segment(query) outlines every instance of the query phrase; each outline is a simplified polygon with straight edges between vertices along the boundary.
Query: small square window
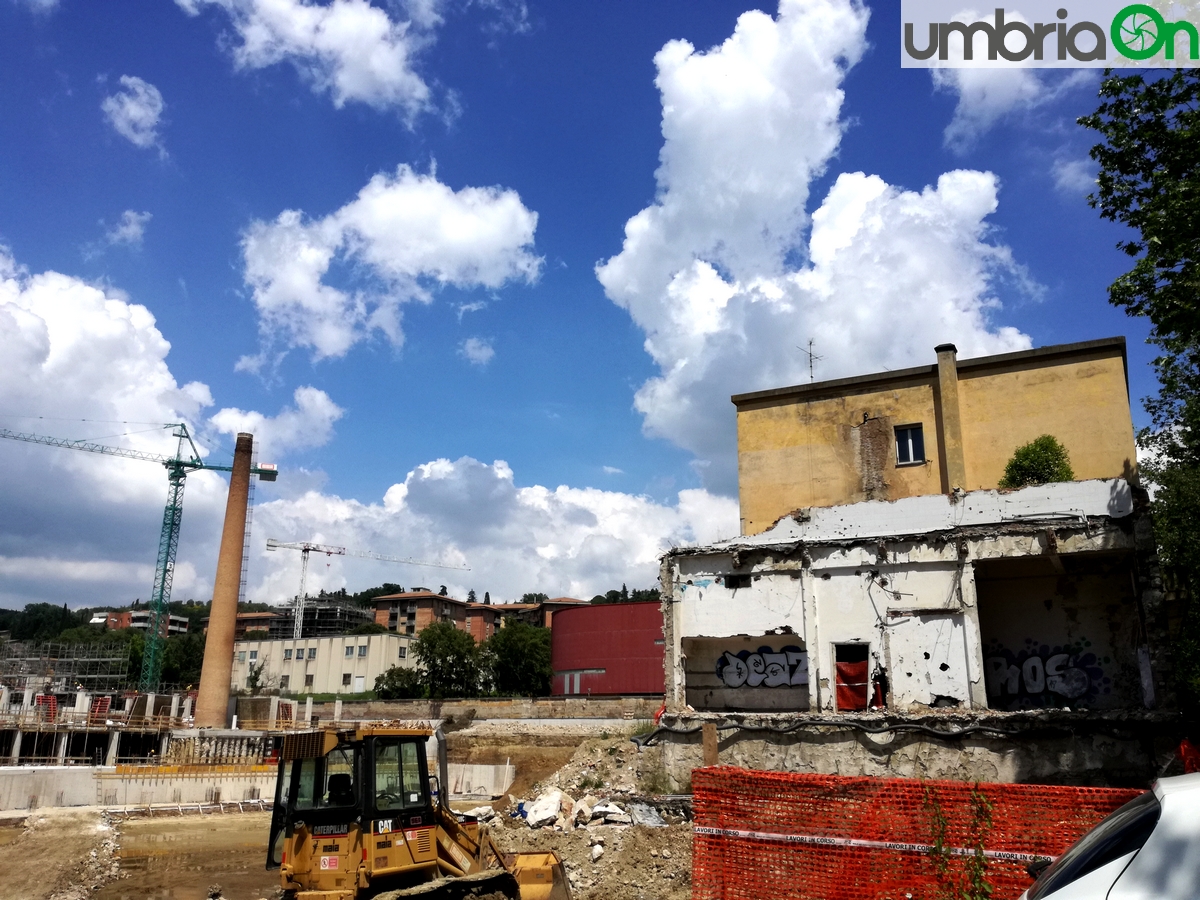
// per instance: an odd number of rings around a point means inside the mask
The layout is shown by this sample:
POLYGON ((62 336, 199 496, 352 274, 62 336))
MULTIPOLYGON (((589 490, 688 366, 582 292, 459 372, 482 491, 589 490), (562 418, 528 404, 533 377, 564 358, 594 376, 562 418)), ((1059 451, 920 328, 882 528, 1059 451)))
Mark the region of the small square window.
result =
POLYGON ((293 650, 289 648, 284 650, 284 660, 291 660, 293 655, 293 650))
POLYGON ((307 658, 311 660, 316 658, 317 654, 317 648, 315 647, 308 648, 308 653, 307 658))
POLYGON ((398 658, 402 659, 406 658, 407 654, 407 647, 401 646, 399 650, 398 658))
POLYGON ((257 660, 258 654, 258 650, 250 650, 249 653, 249 658, 252 662, 257 660))
POLYGON ((358 648, 358 657, 362 658, 367 656, 368 650, 368 645, 359 645, 358 648))
POLYGON ((345 646, 344 651, 344 656, 348 658, 353 656, 354 652, 354 646, 345 646))
POLYGON ((896 459, 897 465, 905 465, 925 463, 923 428, 920 424, 913 425, 899 426, 895 428, 896 444, 896 459))
POLYGON ((350 686, 351 682, 352 675, 349 673, 344 673, 342 677, 342 686, 350 686))
POLYGON ((239 663, 244 663, 246 660, 246 651, 238 651, 237 658, 239 663))
POLYGON ((280 676, 280 690, 287 690, 289 686, 290 676, 285 674, 280 676))
POLYGON ((305 687, 312 687, 314 684, 314 674, 307 674, 305 677, 305 687))

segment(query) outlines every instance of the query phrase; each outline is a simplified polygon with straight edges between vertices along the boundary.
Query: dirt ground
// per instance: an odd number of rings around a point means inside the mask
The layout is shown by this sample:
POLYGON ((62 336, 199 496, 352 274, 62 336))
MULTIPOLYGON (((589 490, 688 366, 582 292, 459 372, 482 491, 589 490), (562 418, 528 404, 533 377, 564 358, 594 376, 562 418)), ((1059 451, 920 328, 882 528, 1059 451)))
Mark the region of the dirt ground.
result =
POLYGON ((0 891, 7 900, 81 900, 92 895, 92 887, 105 881, 114 874, 113 857, 116 848, 115 831, 102 809, 50 809, 0 823, 0 851, 7 862, 0 891))
MULTIPOLYGON (((270 815, 264 813, 112 819, 101 809, 47 810, 0 823, 0 852, 9 862, 0 895, 5 900, 205 900, 217 884, 224 900, 274 900, 279 876, 263 869, 270 815)), ((683 900, 690 896, 691 825, 667 815, 668 828, 594 824, 567 830, 533 829, 508 813, 516 802, 534 800, 544 789, 557 788, 580 800, 586 793, 624 803, 635 794, 655 793, 657 758, 653 752, 639 753, 627 737, 631 728, 551 728, 525 732, 479 723, 449 736, 448 756, 455 762, 486 764, 513 763, 519 773, 508 797, 491 804, 498 814, 490 825, 502 850, 558 851, 570 878, 574 900, 683 900)))

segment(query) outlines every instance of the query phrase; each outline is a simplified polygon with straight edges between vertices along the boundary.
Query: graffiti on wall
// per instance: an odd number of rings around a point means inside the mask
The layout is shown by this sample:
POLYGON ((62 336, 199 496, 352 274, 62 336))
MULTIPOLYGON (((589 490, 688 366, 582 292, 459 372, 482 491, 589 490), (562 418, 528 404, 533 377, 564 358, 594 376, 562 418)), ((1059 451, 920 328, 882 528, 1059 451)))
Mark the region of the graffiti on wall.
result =
POLYGON ((1084 705, 1101 695, 1112 693, 1112 681, 1103 668, 1112 661, 1108 656, 1101 657, 1091 650, 1091 642, 1084 638, 1069 645, 1048 646, 1027 637, 1025 648, 1016 652, 997 644, 985 649, 984 665, 986 689, 990 704, 995 708, 1022 708, 1062 706, 1071 704, 1084 705))
POLYGON ((719 679, 729 688, 752 687, 779 687, 808 685, 808 667, 807 652, 796 646, 789 645, 778 649, 763 645, 755 652, 744 650, 736 652, 726 651, 717 659, 716 672, 719 679))

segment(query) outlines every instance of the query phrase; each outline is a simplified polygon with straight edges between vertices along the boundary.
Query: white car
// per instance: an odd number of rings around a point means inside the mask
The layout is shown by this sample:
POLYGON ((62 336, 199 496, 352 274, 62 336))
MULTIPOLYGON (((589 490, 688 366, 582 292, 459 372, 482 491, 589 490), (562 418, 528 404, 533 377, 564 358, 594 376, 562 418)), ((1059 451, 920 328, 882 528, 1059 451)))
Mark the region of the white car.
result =
POLYGON ((1200 897, 1200 773, 1161 779, 1151 789, 1110 814, 1062 855, 1039 871, 1035 883, 1022 896, 1021 900, 1195 900, 1200 897))

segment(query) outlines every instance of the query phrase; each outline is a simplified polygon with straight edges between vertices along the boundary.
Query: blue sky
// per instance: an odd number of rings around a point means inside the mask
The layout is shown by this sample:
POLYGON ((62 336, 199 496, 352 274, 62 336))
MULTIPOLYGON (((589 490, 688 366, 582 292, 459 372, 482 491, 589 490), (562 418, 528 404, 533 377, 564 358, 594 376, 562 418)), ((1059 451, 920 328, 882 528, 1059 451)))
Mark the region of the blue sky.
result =
MULTIPOLYGON (((901 70, 898 4, 791 0, 780 7, 731 2, 549 3, 515 0, 331 0, 183 0, 155 3, 0 0, 0 341, 15 364, 0 377, 0 426, 164 451, 163 435, 109 422, 187 420, 215 459, 226 460, 236 430, 252 429, 284 475, 258 493, 249 596, 280 601, 294 590, 299 560, 261 552, 267 536, 471 565, 469 574, 333 560, 312 582, 325 587, 442 583, 508 598, 530 589, 585 597, 618 584, 651 585, 656 555, 669 544, 731 536, 737 529, 732 393, 805 380, 808 362, 797 347, 814 338, 818 379, 931 362, 934 344, 953 339, 965 356, 1125 333, 1134 401, 1153 390, 1144 326, 1108 306, 1105 288, 1127 263, 1113 248, 1121 233, 1087 207, 1090 138, 1073 121, 1094 108, 1098 72, 901 70)), ((0 469, 9 512, 0 525, 0 602, 116 603, 147 595, 166 479, 153 466, 8 443, 0 469)), ((208 596, 224 498, 219 478, 202 473, 189 480, 176 598, 208 596)))

